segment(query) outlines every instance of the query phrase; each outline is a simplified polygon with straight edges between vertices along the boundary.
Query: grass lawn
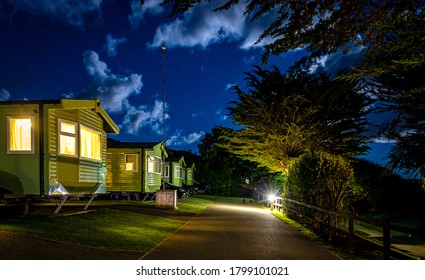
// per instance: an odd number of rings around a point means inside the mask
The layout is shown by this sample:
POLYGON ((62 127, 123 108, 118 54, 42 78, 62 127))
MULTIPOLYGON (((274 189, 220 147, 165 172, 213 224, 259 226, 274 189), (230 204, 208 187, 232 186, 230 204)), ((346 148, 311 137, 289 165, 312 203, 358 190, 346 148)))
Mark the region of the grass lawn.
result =
POLYGON ((160 242, 169 235, 182 226, 183 222, 176 220, 110 209, 103 208, 74 215, 36 216, 22 216, 0 220, 0 230, 18 233, 33 236, 100 248, 116 250, 124 250, 147 251, 160 242))
MULTIPOLYGON (((146 252, 152 248, 183 225, 183 221, 156 216, 137 213, 108 208, 108 206, 124 205, 139 206, 143 208, 155 208, 155 202, 150 201, 100 200, 95 200, 92 205, 104 206, 100 208, 89 207, 89 211, 84 211, 77 213, 42 216, 36 215, 12 215, 0 220, 0 230, 13 232, 21 234, 71 243, 113 250, 130 250, 146 252)), ((197 215, 206 209, 205 205, 214 202, 216 196, 198 195, 178 201, 177 208, 166 210, 181 213, 197 215)), ((82 208, 86 201, 66 201, 65 206, 70 207, 74 206, 82 208)), ((36 207, 55 206, 51 201, 34 203, 36 207)))
POLYGON ((218 196, 206 195, 195 195, 188 197, 181 200, 179 201, 186 203, 184 202, 195 203, 210 204, 212 203, 219 198, 218 196))

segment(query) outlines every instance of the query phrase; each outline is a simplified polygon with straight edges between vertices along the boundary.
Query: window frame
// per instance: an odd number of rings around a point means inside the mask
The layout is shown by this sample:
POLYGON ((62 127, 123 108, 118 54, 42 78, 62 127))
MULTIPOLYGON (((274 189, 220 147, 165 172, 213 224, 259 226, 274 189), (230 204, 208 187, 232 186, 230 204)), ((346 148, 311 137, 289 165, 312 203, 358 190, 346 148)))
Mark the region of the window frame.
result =
POLYGON ((79 154, 79 123, 72 121, 64 119, 58 119, 58 155, 67 157, 78 158, 79 154), (75 139, 75 154, 73 155, 68 154, 64 154, 60 152, 61 148, 61 142, 60 137, 61 135, 69 137, 74 137, 75 139), (74 134, 67 132, 62 132, 61 129, 61 122, 71 124, 75 126, 75 132, 74 134))
POLYGON ((151 174, 161 174, 161 158, 157 156, 155 156, 147 155, 147 172, 151 174), (149 161, 153 161, 155 162, 154 171, 149 171, 149 161), (151 160, 151 158, 153 158, 156 160, 151 160))
POLYGON ((7 141, 6 145, 7 149, 7 154, 35 154, 35 128, 34 130, 35 117, 32 115, 11 115, 6 117, 7 123, 7 132, 6 130, 7 137, 7 141), (31 149, 29 150, 11 150, 10 135, 10 120, 13 119, 30 119, 31 123, 30 133, 31 149))
POLYGON ((79 155, 80 159, 93 161, 97 162, 101 162, 102 160, 102 155, 103 139, 102 135, 103 136, 102 132, 92 128, 83 124, 80 124, 79 127, 79 155), (100 158, 94 158, 83 156, 82 153, 83 149, 82 148, 83 145, 82 144, 83 139, 81 135, 82 135, 81 130, 84 129, 85 129, 90 132, 93 132, 99 135, 100 142, 99 145, 100 150, 99 153, 100 158))
POLYGON ((182 167, 178 165, 176 165, 174 170, 174 174, 177 175, 174 177, 181 179, 183 179, 182 174, 182 167))
POLYGON ((124 171, 129 172, 135 172, 133 173, 139 172, 139 163, 138 165, 139 159, 139 154, 135 153, 130 153, 128 154, 124 154, 124 161, 125 165, 124 167, 124 171), (127 156, 136 156, 136 165, 135 163, 136 168, 132 170, 127 170, 127 156))

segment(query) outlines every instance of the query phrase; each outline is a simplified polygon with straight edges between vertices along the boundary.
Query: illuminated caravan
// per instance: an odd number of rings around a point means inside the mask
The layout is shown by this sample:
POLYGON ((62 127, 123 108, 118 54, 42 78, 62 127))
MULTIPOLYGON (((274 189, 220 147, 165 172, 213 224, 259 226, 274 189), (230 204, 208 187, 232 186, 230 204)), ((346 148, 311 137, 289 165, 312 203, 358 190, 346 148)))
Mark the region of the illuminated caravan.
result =
POLYGON ((185 169, 185 177, 183 181, 183 184, 189 186, 193 186, 195 180, 194 176, 195 170, 196 172, 195 164, 193 163, 191 164, 187 164, 186 168, 185 169))
POLYGON ((184 158, 185 157, 171 157, 166 159, 166 162, 164 166, 164 178, 166 183, 175 187, 182 187, 184 178, 185 178, 185 170, 186 164, 184 158))
POLYGON ((100 105, 99 100, 80 100, 63 99, 59 100, 33 101, 0 101, 0 195, 4 196, 9 195, 37 196, 41 197, 55 195, 63 197, 79 194, 94 194, 106 192, 106 149, 107 133, 117 134, 120 130, 100 105))
POLYGON ((162 158, 168 157, 162 142, 119 142, 108 138, 107 159, 107 167, 108 171, 107 178, 107 191, 113 193, 117 193, 134 194, 136 198, 142 193, 153 193, 161 188, 161 175, 162 158))

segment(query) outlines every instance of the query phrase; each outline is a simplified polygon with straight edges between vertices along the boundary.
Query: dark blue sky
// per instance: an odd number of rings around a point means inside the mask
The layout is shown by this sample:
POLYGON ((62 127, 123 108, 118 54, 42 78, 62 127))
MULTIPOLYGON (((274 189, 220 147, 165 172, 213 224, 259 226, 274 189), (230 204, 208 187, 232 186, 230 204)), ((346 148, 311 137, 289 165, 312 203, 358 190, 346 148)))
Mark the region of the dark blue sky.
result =
MULTIPOLYGON (((80 0, 76 6, 72 0, 41 1, 21 0, 0 0, 0 100, 76 98, 100 98, 102 105, 121 129, 121 133, 113 138, 122 141, 162 141, 162 45, 167 45, 165 71, 166 136, 168 147, 179 149, 197 151, 197 147, 206 132, 210 132, 215 125, 231 125, 225 111, 235 96, 228 88, 235 84, 244 86, 244 73, 253 69, 251 64, 261 64, 262 45, 268 41, 253 45, 259 34, 270 23, 271 17, 248 24, 243 18, 243 3, 226 12, 218 13, 211 12, 212 4, 199 6, 180 18, 167 18, 168 12, 157 5, 159 1, 147 0, 144 8, 140 9, 138 0, 80 0)), ((348 62, 359 53, 360 48, 355 48, 345 57, 340 53, 322 58, 312 70, 323 69, 331 71, 348 62)), ((278 65, 282 72, 303 54, 302 49, 271 58, 268 65, 278 65)), ((375 143, 369 159, 379 163, 387 151, 388 143, 375 143)))

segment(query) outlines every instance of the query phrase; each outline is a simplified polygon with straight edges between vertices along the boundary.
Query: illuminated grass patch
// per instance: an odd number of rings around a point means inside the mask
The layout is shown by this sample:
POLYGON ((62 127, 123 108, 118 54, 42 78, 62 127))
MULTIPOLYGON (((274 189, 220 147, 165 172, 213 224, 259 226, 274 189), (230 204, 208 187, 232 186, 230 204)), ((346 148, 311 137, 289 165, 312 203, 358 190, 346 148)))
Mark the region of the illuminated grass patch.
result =
POLYGON ((202 205, 189 203, 179 202, 177 202, 177 208, 175 211, 183 213, 198 214, 205 210, 207 207, 202 205))
POLYGON ((213 203, 218 197, 217 196, 203 195, 195 195, 183 199, 180 201, 187 202, 198 203, 209 204, 213 203))
POLYGON ((83 214, 67 216, 63 215, 42 217, 36 216, 32 216, 18 217, 0 221, 0 230, 9 231, 27 235, 62 241, 70 243, 115 250, 130 250, 146 252, 179 228, 184 223, 176 220, 110 209, 100 209, 83 214))

